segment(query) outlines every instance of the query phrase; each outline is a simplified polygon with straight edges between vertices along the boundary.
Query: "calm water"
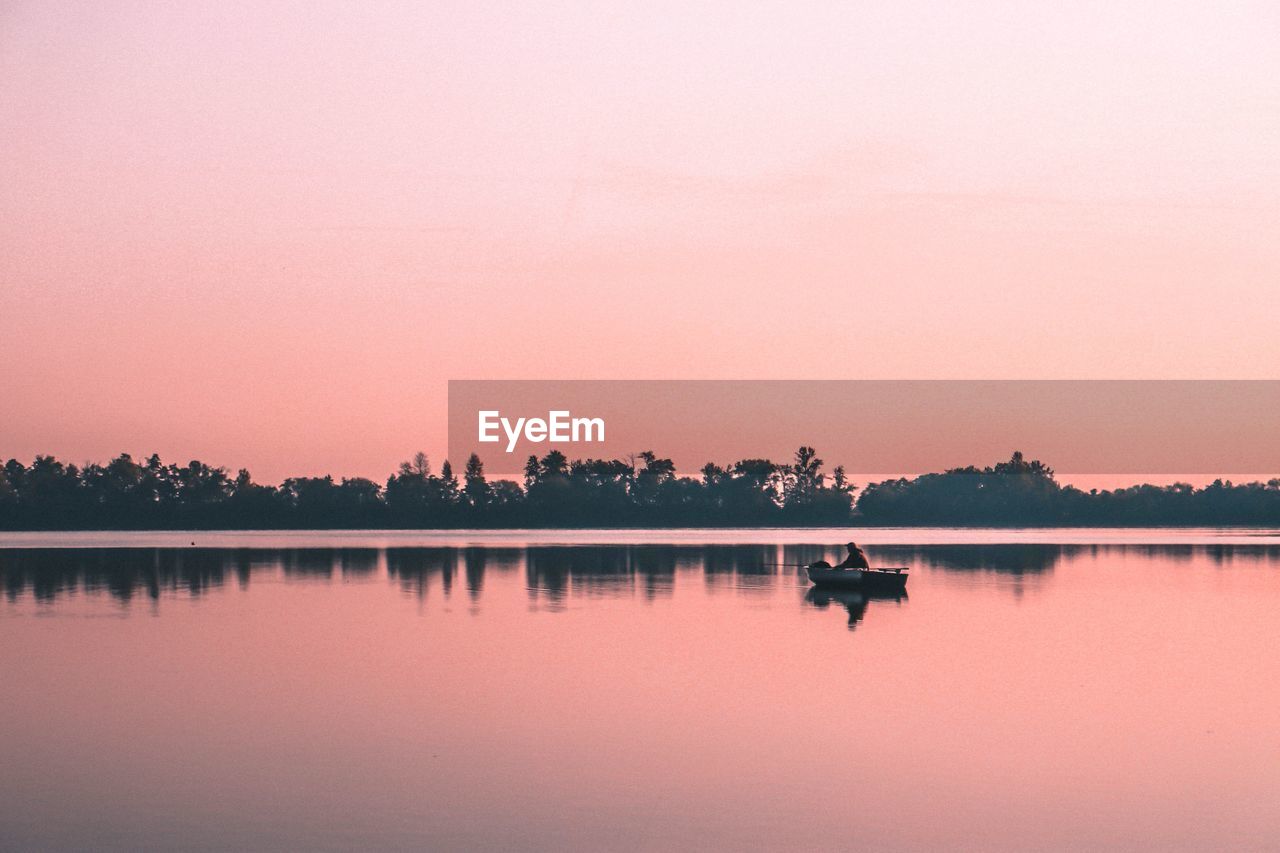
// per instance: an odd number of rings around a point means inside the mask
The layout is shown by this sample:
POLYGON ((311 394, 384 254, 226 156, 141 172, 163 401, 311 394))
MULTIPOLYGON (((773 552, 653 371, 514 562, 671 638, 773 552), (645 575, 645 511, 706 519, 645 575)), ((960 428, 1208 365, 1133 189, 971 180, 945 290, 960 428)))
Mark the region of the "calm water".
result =
POLYGON ((687 531, 416 534, 383 533, 3 535, 0 543, 0 848, 162 848, 881 849, 1280 848, 1280 536, 1254 531, 860 531, 873 564, 912 566, 907 598, 814 595, 798 570, 765 565, 835 557, 840 531, 687 531))

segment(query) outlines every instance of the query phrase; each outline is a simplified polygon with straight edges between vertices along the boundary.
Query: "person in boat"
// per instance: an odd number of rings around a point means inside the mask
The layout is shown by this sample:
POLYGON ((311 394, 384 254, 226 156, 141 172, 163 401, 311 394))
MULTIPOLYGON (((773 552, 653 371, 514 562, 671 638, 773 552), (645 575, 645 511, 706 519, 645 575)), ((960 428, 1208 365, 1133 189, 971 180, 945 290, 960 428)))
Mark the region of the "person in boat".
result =
POLYGON ((846 544, 848 554, 842 562, 833 567, 837 569, 869 569, 870 567, 868 560, 864 552, 854 542, 850 542, 846 544))
POLYGON ((839 569, 870 569, 869 563, 865 554, 854 542, 846 543, 848 554, 844 560, 835 566, 831 566, 826 560, 818 561, 810 565, 809 568, 839 569))

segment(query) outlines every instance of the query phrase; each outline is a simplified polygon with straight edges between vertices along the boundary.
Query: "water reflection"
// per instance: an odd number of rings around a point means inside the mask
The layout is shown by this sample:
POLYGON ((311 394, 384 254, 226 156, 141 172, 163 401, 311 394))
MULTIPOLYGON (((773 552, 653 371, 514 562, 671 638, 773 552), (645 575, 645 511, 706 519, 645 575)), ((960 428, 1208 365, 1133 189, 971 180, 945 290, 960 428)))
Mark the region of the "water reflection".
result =
MULTIPOLYGON (((449 597, 458 582, 472 601, 481 600, 487 573, 523 573, 530 599, 556 608, 568 596, 601 597, 635 590, 648 600, 670 596, 679 573, 697 575, 708 590, 732 589, 744 593, 771 591, 780 582, 807 584, 799 565, 834 556, 832 545, 636 545, 307 548, 30 548, 0 549, 0 582, 10 602, 30 593, 38 602, 52 602, 64 595, 105 593, 125 604, 138 596, 156 600, 168 593, 199 597, 232 581, 246 588, 255 575, 280 575, 287 581, 361 582, 385 577, 407 594, 425 597, 433 586, 449 597)), ((911 566, 916 572, 981 573, 1032 579, 1048 576, 1059 563, 1116 552, 1180 562, 1203 556, 1220 565, 1280 560, 1280 545, 1078 545, 984 544, 976 545, 869 546, 867 550, 874 564, 911 566)), ((815 596, 809 602, 820 607, 837 601, 849 607, 854 624, 859 603, 815 596)))
POLYGON ((418 548, 390 548, 386 552, 386 563, 389 578, 398 583, 402 590, 421 596, 426 595, 431 577, 439 577, 446 594, 451 592, 457 559, 458 548, 418 548))
POLYGON ((956 838, 983 849, 1269 849, 1280 835, 1278 796, 1280 664, 1272 653, 1280 603, 1280 547, 864 545, 875 563, 911 565, 910 601, 812 589, 793 564, 839 556, 838 535, 813 545, 719 546, 660 544, 555 548, 571 536, 433 541, 303 539, 276 547, 0 550, 0 731, 0 849, 170 849, 201 838, 211 846, 256 849, 462 849, 669 848, 690 837, 708 849, 826 849, 856 830, 859 846, 879 850, 945 848, 956 838))
POLYGON ((378 567, 379 550, 370 548, 308 548, 279 551, 279 564, 286 576, 332 579, 336 575, 346 579, 372 575, 378 567))
POLYGON ((1251 563, 1274 562, 1280 559, 1280 546, 1273 545, 1253 546, 1237 546, 1209 545, 1204 547, 1204 551, 1216 563, 1230 563, 1238 560, 1251 563))
POLYGON ((805 601, 818 609, 826 609, 833 603, 843 606, 848 614, 848 628, 851 632, 864 618, 870 601, 890 601, 899 604, 907 600, 906 592, 863 592, 859 591, 810 587, 805 594, 805 601))
POLYGON ((1030 544, 983 544, 969 545, 887 546, 868 549, 874 562, 885 565, 899 565, 962 572, 989 572, 1014 575, 1047 573, 1051 571, 1059 561, 1070 558, 1086 550, 1088 546, 1073 546, 1030 544))
POLYGON ((222 586, 228 573, 246 579, 253 567, 244 555, 219 549, 122 549, 0 549, 0 575, 7 596, 12 602, 29 590, 36 601, 51 602, 63 595, 79 592, 90 594, 105 592, 125 603, 140 594, 156 600, 165 592, 184 591, 193 597, 222 586))
POLYGON ((760 545, 643 545, 553 546, 529 547, 525 552, 527 584, 531 597, 558 604, 571 590, 586 595, 606 595, 636 588, 648 599, 671 595, 677 572, 683 571, 700 572, 708 586, 716 587, 724 585, 771 586, 778 572, 775 547, 760 545))

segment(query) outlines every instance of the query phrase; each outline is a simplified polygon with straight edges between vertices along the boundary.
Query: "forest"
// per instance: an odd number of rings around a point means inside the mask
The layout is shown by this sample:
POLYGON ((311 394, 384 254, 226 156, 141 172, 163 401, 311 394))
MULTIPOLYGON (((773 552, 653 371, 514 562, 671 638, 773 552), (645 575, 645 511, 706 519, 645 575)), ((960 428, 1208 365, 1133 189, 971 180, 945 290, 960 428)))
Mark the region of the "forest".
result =
POLYGON ((629 459, 573 459, 557 451, 527 459, 522 480, 487 479, 481 458, 472 454, 459 477, 447 460, 436 472, 425 455, 418 453, 382 483, 365 478, 289 477, 278 485, 259 484, 243 468, 236 473, 198 461, 167 465, 156 454, 139 461, 124 453, 104 464, 69 465, 51 456, 37 456, 29 466, 11 458, 0 471, 0 530, 138 529, 290 529, 616 527, 915 526, 1280 526, 1280 478, 1243 484, 1219 480, 1199 489, 1185 484, 1085 491, 1060 484, 1049 466, 1015 452, 1007 462, 871 483, 859 489, 839 466, 828 473, 813 447, 801 446, 788 463, 746 458, 723 466, 707 462, 696 477, 679 475, 672 461, 647 451, 629 459))

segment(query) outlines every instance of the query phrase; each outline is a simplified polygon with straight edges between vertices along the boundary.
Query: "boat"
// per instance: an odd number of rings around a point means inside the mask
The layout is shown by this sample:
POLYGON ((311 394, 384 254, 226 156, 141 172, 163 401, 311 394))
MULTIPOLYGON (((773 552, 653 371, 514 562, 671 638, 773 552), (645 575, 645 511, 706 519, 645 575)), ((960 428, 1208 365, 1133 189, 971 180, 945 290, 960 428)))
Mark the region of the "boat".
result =
POLYGON ((909 574, 908 567, 880 567, 865 569, 841 569, 825 567, 808 567, 807 571, 810 581, 820 587, 894 591, 904 590, 909 574))

